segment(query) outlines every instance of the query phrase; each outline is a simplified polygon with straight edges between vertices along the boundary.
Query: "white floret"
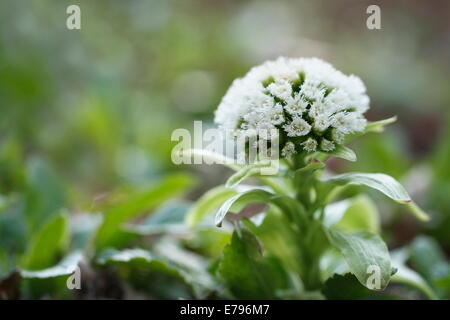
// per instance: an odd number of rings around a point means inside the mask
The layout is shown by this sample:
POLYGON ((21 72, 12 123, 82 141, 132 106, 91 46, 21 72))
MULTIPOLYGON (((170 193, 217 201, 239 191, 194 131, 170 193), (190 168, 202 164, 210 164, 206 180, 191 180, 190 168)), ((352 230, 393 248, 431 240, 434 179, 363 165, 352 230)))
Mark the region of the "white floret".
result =
POLYGON ((289 137, 295 137, 307 135, 310 131, 311 129, 311 125, 306 121, 299 117, 295 117, 291 122, 283 126, 283 128, 286 132, 289 137))

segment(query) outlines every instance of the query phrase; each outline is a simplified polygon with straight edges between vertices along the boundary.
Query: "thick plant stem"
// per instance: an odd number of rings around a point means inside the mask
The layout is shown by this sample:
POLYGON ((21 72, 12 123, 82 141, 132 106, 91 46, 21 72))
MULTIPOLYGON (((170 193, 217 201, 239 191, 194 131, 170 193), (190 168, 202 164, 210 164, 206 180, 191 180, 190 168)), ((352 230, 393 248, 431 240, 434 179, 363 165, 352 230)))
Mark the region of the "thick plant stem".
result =
POLYGON ((303 259, 304 271, 303 280, 305 287, 306 291, 314 291, 320 289, 321 284, 320 273, 320 268, 319 264, 322 251, 319 247, 315 246, 315 242, 318 240, 317 237, 320 226, 317 223, 317 221, 312 221, 309 225, 305 241, 303 248, 303 259))
MULTIPOLYGON (((321 286, 320 271, 320 259, 323 252, 322 248, 315 244, 320 243, 321 229, 321 223, 314 216, 315 211, 322 206, 319 199, 315 196, 316 176, 313 170, 300 174, 295 174, 292 178, 292 184, 295 190, 296 199, 305 209, 308 216, 308 220, 306 228, 306 234, 303 235, 301 240, 302 254, 302 260, 303 271, 301 275, 302 280, 307 291, 314 291, 319 290, 321 286)), ((306 165, 305 157, 295 159, 294 168, 296 170, 306 165)))

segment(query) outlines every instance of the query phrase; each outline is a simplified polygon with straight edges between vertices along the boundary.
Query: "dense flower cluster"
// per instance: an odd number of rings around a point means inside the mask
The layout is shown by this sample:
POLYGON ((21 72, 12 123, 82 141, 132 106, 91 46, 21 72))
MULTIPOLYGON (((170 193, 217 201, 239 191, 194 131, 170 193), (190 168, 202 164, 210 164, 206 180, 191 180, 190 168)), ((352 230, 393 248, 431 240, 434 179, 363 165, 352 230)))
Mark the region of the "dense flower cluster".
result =
POLYGON ((332 65, 316 58, 300 58, 296 59, 281 57, 274 61, 268 61, 261 65, 253 68, 243 77, 234 81, 221 102, 215 114, 215 121, 221 128, 232 131, 235 136, 245 135, 246 137, 257 136, 267 139, 271 137, 260 133, 273 129, 278 129, 279 139, 282 156, 287 157, 298 152, 332 151, 338 145, 343 143, 345 135, 363 130, 366 124, 366 120, 363 115, 369 107, 369 101, 364 84, 359 78, 353 75, 348 76, 335 69, 332 65))

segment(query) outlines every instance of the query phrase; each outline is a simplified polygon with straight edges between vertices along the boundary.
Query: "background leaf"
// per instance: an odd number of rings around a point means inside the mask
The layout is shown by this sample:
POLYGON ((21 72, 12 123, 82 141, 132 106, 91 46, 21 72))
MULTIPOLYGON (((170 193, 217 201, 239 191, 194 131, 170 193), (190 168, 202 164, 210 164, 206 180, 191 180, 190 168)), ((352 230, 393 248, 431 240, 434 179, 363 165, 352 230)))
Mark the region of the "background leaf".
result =
POLYGON ((127 230, 137 233, 141 235, 146 235, 178 233, 188 233, 188 230, 184 222, 186 214, 192 205, 186 202, 171 201, 164 205, 159 209, 143 221, 126 227, 127 230))
POLYGON ((109 246, 115 246, 121 243, 120 234, 119 230, 124 222, 132 218, 135 218, 140 215, 148 212, 167 200, 186 190, 192 183, 191 177, 184 174, 176 174, 166 178, 157 185, 146 190, 133 195, 124 202, 116 206, 105 213, 103 223, 99 229, 96 238, 96 245, 98 249, 105 248, 109 246))
MULTIPOLYGON (((195 295, 196 298, 204 298, 205 295, 214 288, 214 283, 211 282, 209 278, 205 279, 200 279, 198 274, 199 270, 193 270, 172 260, 166 256, 138 248, 121 250, 109 249, 102 252, 97 258, 97 263, 101 265, 114 265, 126 267, 128 272, 128 276, 139 282, 139 278, 134 278, 134 274, 143 276, 141 271, 144 271, 148 277, 145 277, 147 284, 138 284, 138 287, 149 289, 154 284, 152 279, 156 281, 158 276, 162 274, 178 281, 189 287, 195 295)), ((169 294, 179 294, 177 291, 173 292, 160 290, 169 294)), ((171 283, 175 285, 175 283, 166 281, 165 284, 171 283)), ((170 298, 179 298, 179 296, 173 296, 170 298)), ((204 272, 200 275, 204 276, 204 272)))
POLYGON ((82 251, 75 251, 69 255, 56 265, 46 269, 30 271, 30 270, 23 269, 19 272, 23 278, 31 278, 29 279, 35 278, 42 279, 58 277, 62 276, 71 275, 75 270, 82 258, 82 251))
POLYGON ((60 214, 51 220, 34 236, 26 253, 23 259, 23 268, 31 270, 39 270, 47 268, 53 265, 61 255, 68 243, 69 236, 67 216, 60 214))
POLYGON ((43 160, 39 158, 33 158, 28 162, 27 171, 26 214, 30 233, 40 229, 44 224, 61 210, 66 204, 66 193, 65 188, 59 177, 49 165, 43 160))
POLYGON ((391 253, 393 268, 397 269, 396 273, 392 276, 391 281, 395 283, 399 283, 408 285, 421 291, 424 295, 430 299, 436 299, 436 295, 425 279, 421 275, 410 268, 406 265, 406 261, 409 257, 409 248, 404 248, 402 249, 398 249, 391 253))
POLYGON ((414 240, 410 246, 410 261, 420 275, 422 275, 432 286, 439 295, 445 297, 450 294, 450 290, 449 286, 450 280, 450 264, 446 258, 445 254, 433 238, 426 236, 419 236, 414 240))

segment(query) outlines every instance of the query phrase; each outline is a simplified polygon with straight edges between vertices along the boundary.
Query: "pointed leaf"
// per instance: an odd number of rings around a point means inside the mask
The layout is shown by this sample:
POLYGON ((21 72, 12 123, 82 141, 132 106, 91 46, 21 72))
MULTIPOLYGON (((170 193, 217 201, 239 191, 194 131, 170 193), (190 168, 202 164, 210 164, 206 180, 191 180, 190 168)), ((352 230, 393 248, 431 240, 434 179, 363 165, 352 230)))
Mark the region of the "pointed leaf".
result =
POLYGON ((389 253, 386 245, 378 235, 374 235, 364 231, 348 234, 332 229, 328 229, 327 235, 333 247, 340 251, 344 257, 351 271, 363 285, 372 290, 381 290, 385 288, 389 282, 391 274, 391 263, 389 253))
POLYGON ((357 132, 347 135, 345 139, 347 143, 348 142, 351 141, 356 138, 367 133, 373 132, 375 133, 379 133, 384 131, 384 126, 385 126, 396 121, 398 117, 394 116, 393 117, 386 119, 378 121, 368 123, 363 131, 357 132))
POLYGON ((185 221, 189 227, 194 227, 198 225, 206 216, 210 214, 220 206, 228 199, 237 194, 237 191, 227 188, 223 186, 218 186, 206 192, 191 208, 186 215, 185 221))
POLYGON ((271 167, 270 163, 256 163, 249 165, 245 166, 240 169, 229 178, 226 183, 225 186, 229 188, 233 188, 234 187, 246 179, 251 177, 254 176, 258 176, 262 175, 262 171, 264 168, 266 169, 271 167))
POLYGON ((354 162, 357 160, 357 157, 354 151, 351 149, 343 145, 338 145, 334 150, 326 154, 328 154, 328 155, 344 159, 349 161, 354 162))
POLYGON ((324 168, 325 166, 326 165, 322 162, 318 160, 314 160, 316 161, 311 161, 305 166, 301 168, 296 170, 296 173, 301 173, 309 171, 313 171, 324 168))
POLYGON ((352 173, 346 173, 334 176, 324 180, 341 185, 347 184, 368 186, 381 192, 392 199, 397 201, 403 204, 407 204, 411 211, 418 219, 423 221, 428 219, 428 216, 413 203, 409 195, 402 185, 389 175, 378 173, 364 173, 354 172, 352 173))
POLYGON ((261 188, 256 188, 240 193, 228 199, 220 208, 217 212, 215 216, 215 225, 220 226, 226 215, 229 212, 237 213, 244 208, 247 204, 254 203, 268 202, 273 195, 273 193, 267 191, 261 188))
POLYGON ((394 122, 397 120, 397 116, 393 116, 393 117, 378 121, 373 122, 369 122, 366 126, 364 130, 365 133, 372 132, 381 132, 384 130, 384 126, 385 126, 394 122))

